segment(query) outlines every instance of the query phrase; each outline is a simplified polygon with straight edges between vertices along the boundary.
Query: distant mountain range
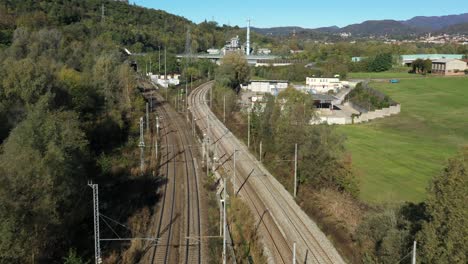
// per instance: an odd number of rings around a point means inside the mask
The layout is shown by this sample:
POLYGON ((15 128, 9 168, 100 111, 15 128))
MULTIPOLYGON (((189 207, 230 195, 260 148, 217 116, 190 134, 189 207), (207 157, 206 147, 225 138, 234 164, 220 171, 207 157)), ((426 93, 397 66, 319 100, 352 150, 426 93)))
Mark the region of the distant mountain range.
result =
POLYGON ((300 36, 316 36, 343 33, 350 33, 354 36, 361 37, 372 36, 403 36, 418 35, 424 33, 449 33, 453 34, 457 33, 464 34, 468 34, 468 13, 463 14, 442 16, 428 16, 430 17, 418 16, 405 21, 389 20, 371 20, 356 24, 349 25, 341 28, 336 26, 316 28, 312 29, 292 26, 288 27, 256 28, 252 28, 252 30, 263 35, 280 36, 289 36, 294 32, 300 36))

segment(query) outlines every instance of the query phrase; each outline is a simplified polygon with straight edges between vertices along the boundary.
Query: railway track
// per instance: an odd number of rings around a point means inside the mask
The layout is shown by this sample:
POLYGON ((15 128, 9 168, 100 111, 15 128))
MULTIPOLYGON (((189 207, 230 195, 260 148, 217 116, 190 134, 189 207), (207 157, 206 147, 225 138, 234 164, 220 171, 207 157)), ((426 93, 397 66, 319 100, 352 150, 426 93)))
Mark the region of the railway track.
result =
POLYGON ((161 123, 160 136, 160 164, 158 175, 165 180, 164 187, 160 189, 161 201, 154 215, 153 228, 153 235, 158 238, 157 243, 151 246, 143 258, 143 263, 203 263, 203 246, 200 239, 202 232, 202 221, 199 182, 195 157, 193 139, 188 133, 187 125, 176 111, 159 96, 147 95, 153 97, 153 102, 156 102, 156 112, 160 118, 161 123))
MULTIPOLYGON (((306 214, 301 210, 292 197, 284 188, 256 159, 241 142, 232 135, 226 136, 226 128, 211 111, 206 103, 206 95, 212 84, 208 83, 196 89, 190 96, 190 109, 197 120, 197 124, 211 139, 216 140, 219 153, 229 156, 236 150, 243 152, 243 159, 237 163, 235 180, 239 187, 246 179, 247 175, 252 174, 239 194, 246 200, 260 224, 259 228, 262 233, 270 255, 270 261, 276 263, 290 263, 292 259, 292 245, 296 242, 296 261, 302 263, 345 263, 326 237, 306 214), (206 124, 210 118, 210 125, 206 124)), ((232 172, 233 168, 232 162, 224 162, 224 167, 232 172)))

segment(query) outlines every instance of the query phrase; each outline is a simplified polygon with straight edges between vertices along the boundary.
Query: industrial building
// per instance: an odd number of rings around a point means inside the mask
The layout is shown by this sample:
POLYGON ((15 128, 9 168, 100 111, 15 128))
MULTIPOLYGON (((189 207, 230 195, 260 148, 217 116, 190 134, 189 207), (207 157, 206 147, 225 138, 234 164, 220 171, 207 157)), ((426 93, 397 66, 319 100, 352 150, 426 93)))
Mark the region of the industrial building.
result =
POLYGON ((241 88, 244 90, 257 93, 269 93, 274 95, 278 95, 278 93, 288 88, 289 82, 285 80, 252 80, 246 85, 241 85, 241 88))
POLYGON ((453 59, 461 59, 463 58, 463 54, 414 54, 410 55, 401 55, 401 64, 404 65, 411 66, 412 62, 418 59, 427 60, 427 59, 432 60, 453 59))
POLYGON ((199 59, 207 59, 219 65, 223 57, 230 52, 241 52, 246 55, 246 58, 249 64, 255 66, 279 66, 288 65, 291 63, 277 62, 274 61, 280 58, 278 56, 270 55, 271 50, 265 48, 258 51, 256 56, 251 54, 250 35, 250 20, 248 20, 246 42, 243 46, 240 41, 239 36, 234 37, 227 41, 223 48, 219 49, 215 48, 211 48, 207 50, 207 53, 191 54, 180 54, 176 56, 179 59, 187 58, 187 57, 199 59))
POLYGON ((343 87, 342 81, 341 83, 339 79, 340 78, 321 78, 307 77, 306 80, 306 86, 318 93, 327 93, 330 91, 336 92, 343 87))
POLYGON ((451 75, 463 75, 465 74, 464 70, 468 69, 467 64, 466 62, 461 60, 455 59, 438 59, 440 60, 436 60, 432 61, 432 68, 431 70, 432 74, 451 75))
POLYGON ((151 75, 152 74, 149 75, 152 82, 163 87, 163 88, 167 88, 171 85, 172 85, 176 86, 180 84, 180 79, 179 81, 180 74, 174 74, 172 75, 170 74, 166 76, 164 75, 151 75))

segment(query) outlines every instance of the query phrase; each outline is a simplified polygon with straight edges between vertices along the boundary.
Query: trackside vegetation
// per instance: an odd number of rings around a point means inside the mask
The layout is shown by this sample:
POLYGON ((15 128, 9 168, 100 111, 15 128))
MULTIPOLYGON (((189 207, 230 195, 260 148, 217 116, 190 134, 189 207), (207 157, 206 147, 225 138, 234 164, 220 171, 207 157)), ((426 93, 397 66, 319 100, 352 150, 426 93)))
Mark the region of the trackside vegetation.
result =
MULTIPOLYGON (((344 135, 345 129, 338 129, 333 126, 310 126, 306 123, 314 113, 309 97, 293 89, 287 89, 276 97, 265 95, 262 103, 255 103, 250 110, 251 150, 257 157, 261 157, 263 162, 280 182, 292 193, 293 183, 292 179, 293 171, 294 144, 299 142, 299 187, 297 201, 306 212, 313 217, 334 242, 341 254, 354 263, 410 263, 409 253, 412 249, 413 240, 417 240, 420 246, 418 260, 422 263, 452 263, 447 258, 448 254, 453 254, 452 262, 463 263, 466 259, 466 244, 463 244, 467 225, 465 205, 460 199, 466 195, 468 180, 464 159, 466 150, 449 162, 443 173, 434 179, 431 185, 427 188, 428 198, 416 201, 385 203, 364 202, 360 199, 362 190, 368 192, 358 180, 360 166, 355 167, 352 154, 347 147, 351 146, 344 135), (440 232, 456 232, 461 229, 461 234, 446 236, 440 232), (262 153, 259 153, 259 143, 262 142, 262 153), (454 212, 447 215, 439 212, 447 211, 454 212), (453 197, 453 201, 449 199, 444 197, 453 197), (454 247, 446 245, 459 245, 454 247)), ((247 142, 248 112, 237 103, 238 88, 227 83, 217 81, 213 91, 213 105, 215 113, 222 119, 224 98, 228 98, 227 105, 226 125, 240 138, 247 142)), ((367 101, 372 109, 392 104, 394 100, 381 96, 378 84, 376 90, 361 86, 353 96, 357 98, 356 102, 367 101)), ((221 76, 222 68, 226 67, 223 63, 217 73, 217 80, 226 78, 221 76)), ((243 69, 240 65, 229 65, 229 69, 243 69)), ((243 63, 237 59, 224 63, 243 63)), ((395 96, 396 100, 404 100, 399 96, 395 96)), ((228 71, 233 76, 237 76, 232 71, 228 71)), ((376 153, 372 158, 379 158, 376 153)), ((444 164, 443 157, 439 164, 444 164)))

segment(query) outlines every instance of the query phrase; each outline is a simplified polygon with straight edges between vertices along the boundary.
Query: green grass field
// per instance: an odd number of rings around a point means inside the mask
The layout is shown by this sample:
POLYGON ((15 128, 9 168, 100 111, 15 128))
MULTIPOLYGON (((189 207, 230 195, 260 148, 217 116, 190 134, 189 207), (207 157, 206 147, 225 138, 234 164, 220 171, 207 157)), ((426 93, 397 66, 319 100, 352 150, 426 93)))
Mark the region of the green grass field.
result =
POLYGON ((412 74, 405 72, 399 72, 389 71, 387 72, 350 72, 347 74, 347 78, 350 79, 388 79, 397 78, 395 79, 402 78, 425 78, 425 76, 420 74, 412 74))
POLYGON ((425 196, 425 189, 431 178, 441 172, 448 158, 454 155, 462 145, 468 144, 468 78, 421 78, 423 79, 403 80, 398 84, 380 83, 373 83, 372 86, 384 92, 401 104, 402 111, 399 115, 376 120, 365 124, 341 126, 338 129, 348 136, 347 147, 352 155, 354 167, 361 182, 361 199, 367 202, 376 203, 397 201, 422 201, 425 196))

